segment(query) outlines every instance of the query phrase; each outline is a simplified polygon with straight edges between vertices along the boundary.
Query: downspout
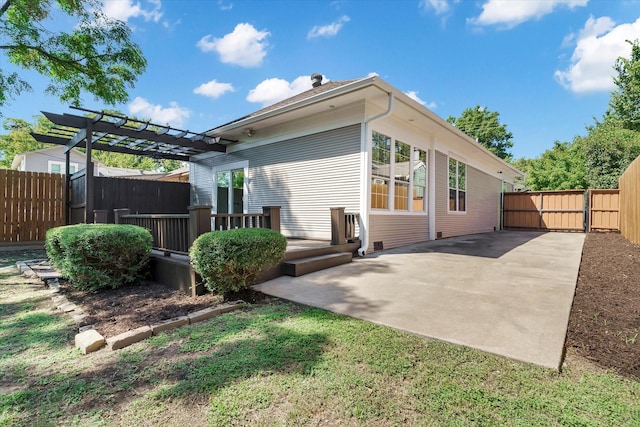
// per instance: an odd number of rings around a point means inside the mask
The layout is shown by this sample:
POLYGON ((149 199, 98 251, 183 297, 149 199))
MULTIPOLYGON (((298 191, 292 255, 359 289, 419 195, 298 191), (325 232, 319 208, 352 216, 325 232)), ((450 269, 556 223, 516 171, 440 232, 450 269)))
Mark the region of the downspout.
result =
POLYGON ((371 181, 371 169, 370 164, 371 142, 369 134, 369 124, 373 121, 387 116, 391 113, 394 103, 394 94, 388 91, 388 106, 387 110, 364 121, 362 126, 361 139, 361 165, 362 189, 360 205, 361 219, 361 231, 360 229, 361 246, 358 250, 358 256, 365 256, 369 243, 369 220, 371 181))

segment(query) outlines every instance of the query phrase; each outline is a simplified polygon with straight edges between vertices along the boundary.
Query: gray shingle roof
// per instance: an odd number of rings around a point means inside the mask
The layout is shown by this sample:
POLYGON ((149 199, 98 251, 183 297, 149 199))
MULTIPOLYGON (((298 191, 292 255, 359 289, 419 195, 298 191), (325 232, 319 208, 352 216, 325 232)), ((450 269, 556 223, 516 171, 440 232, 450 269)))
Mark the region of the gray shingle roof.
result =
POLYGON ((359 80, 360 79, 353 79, 351 80, 329 81, 317 87, 314 87, 306 91, 286 99, 273 104, 249 114, 210 130, 212 131, 217 128, 229 125, 251 117, 254 117, 295 103, 314 96, 359 80))

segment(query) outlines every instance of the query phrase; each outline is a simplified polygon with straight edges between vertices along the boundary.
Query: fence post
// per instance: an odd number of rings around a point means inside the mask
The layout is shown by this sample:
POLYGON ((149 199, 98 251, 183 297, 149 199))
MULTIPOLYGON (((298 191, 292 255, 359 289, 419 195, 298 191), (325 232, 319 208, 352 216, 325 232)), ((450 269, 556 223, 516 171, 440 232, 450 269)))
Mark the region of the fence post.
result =
POLYGON ((118 224, 122 223, 121 218, 121 216, 130 214, 130 209, 126 208, 122 208, 118 209, 114 209, 114 224, 118 224))
POLYGON ((199 205, 197 206, 189 206, 188 208, 190 217, 189 220, 189 248, 199 236, 203 234, 211 231, 211 212, 212 206, 208 205, 199 205))
POLYGON ((104 224, 108 223, 108 211, 106 210, 95 210, 93 211, 94 217, 94 224, 104 224))
POLYGON ((346 244, 345 225, 345 213, 344 215, 345 207, 338 207, 334 208, 330 208, 331 214, 331 245, 339 245, 346 244))
POLYGON ((263 206, 263 213, 265 217, 266 221, 265 228, 269 228, 275 231, 279 232, 281 231, 280 206, 263 206))

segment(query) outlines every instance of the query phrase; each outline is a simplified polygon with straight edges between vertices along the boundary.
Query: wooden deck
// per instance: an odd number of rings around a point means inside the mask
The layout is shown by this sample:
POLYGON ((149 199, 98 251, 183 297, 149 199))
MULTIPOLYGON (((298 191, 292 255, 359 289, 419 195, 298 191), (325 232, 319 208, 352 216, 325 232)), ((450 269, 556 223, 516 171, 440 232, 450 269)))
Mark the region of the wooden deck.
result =
MULTIPOLYGON (((191 267, 188 255, 176 253, 168 253, 158 250, 153 250, 151 254, 151 266, 152 276, 156 282, 162 283, 174 288, 179 289, 192 296, 200 295, 206 292, 205 288, 191 267)), ((288 239, 287 247, 283 263, 290 261, 336 253, 347 252, 356 253, 360 245, 359 241, 354 243, 349 243, 341 245, 332 245, 330 240, 288 239)), ((260 276, 259 281, 266 281, 282 275, 282 263, 265 271, 260 276)))

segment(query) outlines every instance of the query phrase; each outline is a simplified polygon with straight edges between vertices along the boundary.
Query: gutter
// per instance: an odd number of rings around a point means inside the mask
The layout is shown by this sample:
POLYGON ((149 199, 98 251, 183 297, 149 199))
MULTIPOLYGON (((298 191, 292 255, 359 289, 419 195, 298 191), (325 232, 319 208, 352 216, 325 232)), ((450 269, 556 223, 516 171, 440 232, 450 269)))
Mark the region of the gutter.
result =
POLYGON ((361 186, 362 190, 360 203, 361 209, 361 246, 358 250, 358 255, 362 256, 366 255, 366 251, 369 243, 369 215, 371 183, 369 160, 369 156, 371 151, 371 140, 369 137, 369 124, 374 121, 385 117, 391 114, 394 104, 394 93, 388 90, 388 106, 387 110, 364 121, 362 126, 361 145, 361 178, 363 181, 361 186))

